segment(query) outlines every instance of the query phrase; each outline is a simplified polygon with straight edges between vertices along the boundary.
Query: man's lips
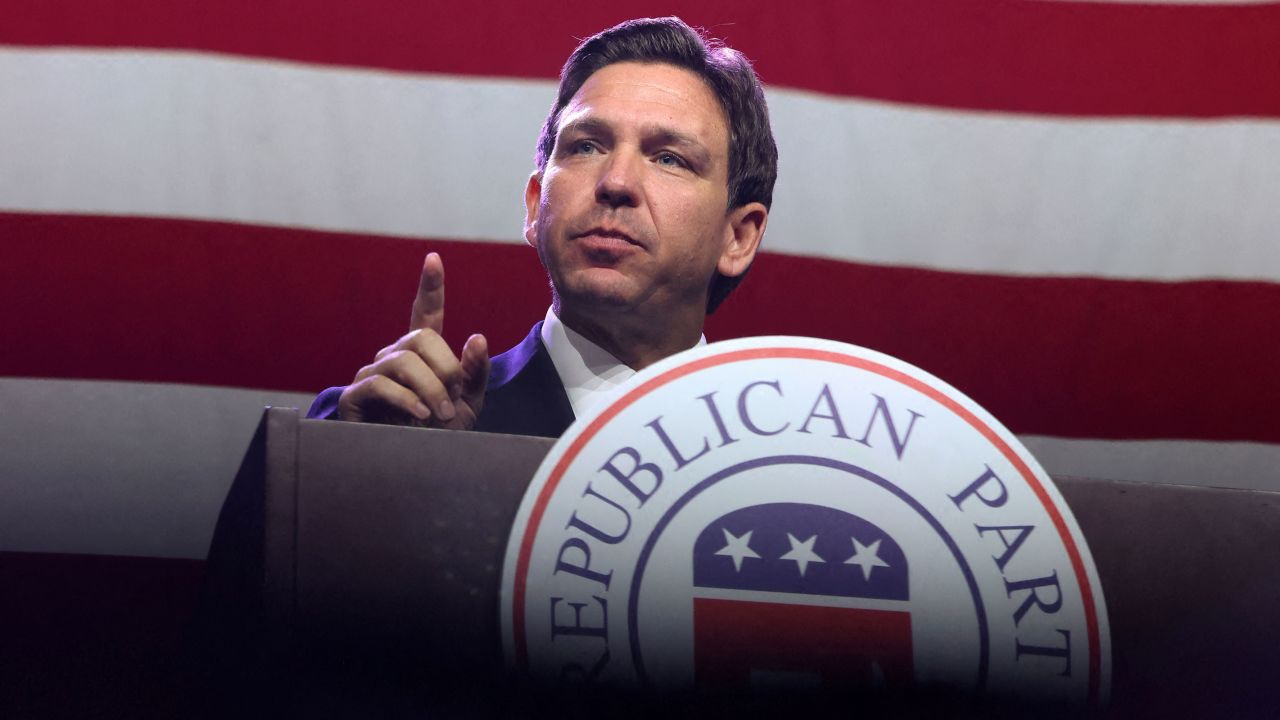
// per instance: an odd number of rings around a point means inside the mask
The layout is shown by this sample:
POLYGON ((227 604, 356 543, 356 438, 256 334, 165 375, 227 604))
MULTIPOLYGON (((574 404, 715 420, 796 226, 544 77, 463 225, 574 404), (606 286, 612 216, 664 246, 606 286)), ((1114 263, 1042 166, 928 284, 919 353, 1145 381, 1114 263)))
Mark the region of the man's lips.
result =
POLYGON ((617 229, 605 228, 591 228, 589 231, 577 233, 575 237, 591 237, 614 238, 628 242, 632 245, 640 245, 640 243, 635 241, 630 235, 617 229))
POLYGON ((606 251, 611 250, 625 250, 631 247, 644 248, 643 244, 627 233, 616 229, 596 227, 573 236, 574 240, 578 241, 592 250, 606 251))

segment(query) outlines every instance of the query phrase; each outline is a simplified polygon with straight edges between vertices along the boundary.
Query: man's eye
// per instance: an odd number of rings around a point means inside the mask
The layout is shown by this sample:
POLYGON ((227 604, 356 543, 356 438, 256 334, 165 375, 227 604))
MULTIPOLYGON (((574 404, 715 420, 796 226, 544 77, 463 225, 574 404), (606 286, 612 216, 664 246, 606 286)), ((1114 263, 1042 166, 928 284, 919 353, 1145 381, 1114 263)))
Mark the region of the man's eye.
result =
POLYGON ((687 167, 687 163, 679 156, 669 152, 662 152, 654 159, 659 164, 674 167, 687 167))
POLYGON ((571 151, 575 154, 589 154, 594 153, 597 149, 593 142, 586 140, 575 141, 571 146, 571 151))

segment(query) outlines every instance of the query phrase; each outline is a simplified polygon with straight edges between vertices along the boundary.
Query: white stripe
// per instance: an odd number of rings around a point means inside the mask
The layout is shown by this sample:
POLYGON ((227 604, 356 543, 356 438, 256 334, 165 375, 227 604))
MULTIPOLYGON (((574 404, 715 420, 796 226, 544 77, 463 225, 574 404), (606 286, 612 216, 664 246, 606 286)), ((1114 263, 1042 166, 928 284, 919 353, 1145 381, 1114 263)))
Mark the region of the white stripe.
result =
MULTIPOLYGON (((0 209, 199 218, 409 236, 519 242, 523 191, 538 127, 554 94, 551 82, 423 76, 177 53, 0 48, 0 209)), ((1074 119, 924 109, 775 89, 769 95, 781 152, 781 174, 765 247, 777 251, 874 263, 981 272, 1161 279, 1220 278, 1280 280, 1280 202, 1280 122, 1272 120, 1191 121, 1074 119)))
POLYGON ((531 167, 537 127, 553 96, 548 83, 424 77, 361 70, 317 68, 274 62, 155 52, 0 50, 0 177, 0 208, 194 218, 438 238, 520 240, 524 208, 523 189, 531 167))
MULTIPOLYGON (((191 558, 204 558, 221 503, 250 441, 264 405, 308 407, 311 395, 185 385, 0 378, 0 393, 6 408, 0 419, 0 551, 53 552, 191 558)), ((1105 441, 1026 436, 1021 438, 1050 474, 1163 483, 1172 483, 1280 491, 1280 445, 1178 441, 1105 441)))
POLYGON ((308 407, 311 395, 180 385, 0 378, 0 396, 5 400, 0 417, 0 550, 187 558, 205 558, 220 507, 256 427, 264 405, 308 407))
POLYGON ((1207 277, 1280 280, 1280 202, 1280 122, 1253 120, 1219 121, 1089 120, 940 111, 788 93, 770 105, 778 127, 781 178, 766 243, 773 249, 881 264, 918 266, 961 271, 1043 275, 1072 275, 1170 280, 1207 277))
POLYGON ((829 596, 779 592, 733 590, 705 587, 695 587, 694 592, 696 598, 700 598, 746 602, 757 602, 786 605, 801 605, 840 608, 906 612, 909 608, 909 601, 858 597, 829 596))

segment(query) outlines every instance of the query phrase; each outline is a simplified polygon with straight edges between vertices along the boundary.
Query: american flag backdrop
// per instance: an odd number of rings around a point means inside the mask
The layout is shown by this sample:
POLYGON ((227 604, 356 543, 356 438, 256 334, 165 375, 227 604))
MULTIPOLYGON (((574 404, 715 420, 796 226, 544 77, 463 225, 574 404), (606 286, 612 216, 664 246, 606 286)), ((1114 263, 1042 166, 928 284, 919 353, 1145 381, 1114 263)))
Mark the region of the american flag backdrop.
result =
POLYGON ((677 14, 752 57, 767 89, 780 155, 780 175, 763 252, 745 283, 708 324, 709 340, 764 334, 814 335, 868 346, 912 362, 966 392, 1027 441, 1051 473, 1280 488, 1280 3, 909 0, 494 3, 97 0, 7 3, 0 18, 0 549, 202 558, 223 495, 264 404, 302 405, 324 386, 344 383, 383 346, 404 332, 423 254, 440 251, 449 277, 446 336, 457 348, 469 333, 485 332, 495 350, 511 346, 545 313, 549 295, 535 253, 521 242, 522 191, 559 67, 579 39, 631 16, 677 14))

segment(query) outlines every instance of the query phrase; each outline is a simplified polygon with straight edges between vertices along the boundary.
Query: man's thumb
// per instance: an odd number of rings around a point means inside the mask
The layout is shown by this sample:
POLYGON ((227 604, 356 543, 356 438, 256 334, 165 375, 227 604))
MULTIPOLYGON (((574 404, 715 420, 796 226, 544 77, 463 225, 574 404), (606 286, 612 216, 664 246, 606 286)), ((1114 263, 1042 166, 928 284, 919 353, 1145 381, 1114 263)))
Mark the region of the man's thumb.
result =
POLYGON ((478 413, 482 405, 490 371, 490 360, 486 338, 480 334, 474 334, 468 338, 463 348, 460 360, 464 377, 461 397, 478 413))

